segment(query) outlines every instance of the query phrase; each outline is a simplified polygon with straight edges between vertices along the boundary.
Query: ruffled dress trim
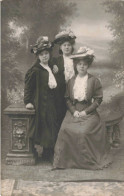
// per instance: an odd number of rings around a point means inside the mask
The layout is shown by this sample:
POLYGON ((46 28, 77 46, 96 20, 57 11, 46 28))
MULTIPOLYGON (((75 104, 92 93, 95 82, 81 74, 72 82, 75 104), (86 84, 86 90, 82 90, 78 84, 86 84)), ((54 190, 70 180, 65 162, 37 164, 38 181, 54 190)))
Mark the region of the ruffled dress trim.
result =
POLYGON ((67 84, 68 80, 72 78, 75 74, 73 64, 73 60, 68 57, 67 57, 63 55, 64 63, 64 70, 65 80, 67 84))
POLYGON ((86 100, 87 87, 88 75, 87 73, 84 77, 80 77, 79 75, 76 77, 73 89, 74 95, 74 99, 78 99, 76 100, 81 101, 86 100))

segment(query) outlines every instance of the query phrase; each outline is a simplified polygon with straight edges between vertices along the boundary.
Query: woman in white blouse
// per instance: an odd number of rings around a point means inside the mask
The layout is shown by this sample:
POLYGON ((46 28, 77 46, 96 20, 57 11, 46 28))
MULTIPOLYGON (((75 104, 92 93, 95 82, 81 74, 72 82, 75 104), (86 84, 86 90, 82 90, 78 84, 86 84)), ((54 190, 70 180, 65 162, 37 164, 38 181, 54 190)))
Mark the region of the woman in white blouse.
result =
POLYGON ((99 115, 96 110, 102 101, 103 96, 102 87, 100 81, 92 75, 87 72, 88 67, 92 64, 94 57, 93 51, 90 49, 85 47, 81 47, 76 54, 73 55, 72 58, 74 61, 76 74, 68 81, 66 93, 66 101, 68 110, 61 126, 55 147, 55 150, 53 166, 54 169, 59 168, 72 168, 93 169, 91 170, 101 169, 108 166, 111 161, 108 153, 110 148, 109 144, 107 140, 105 127, 102 124, 99 115))
POLYGON ((66 112, 66 104, 64 94, 65 96, 66 85, 69 80, 75 75, 73 63, 73 60, 70 58, 72 54, 73 53, 76 36, 74 35, 72 31, 63 31, 61 32, 55 36, 55 38, 54 43, 59 45, 59 52, 60 56, 54 59, 54 61, 53 72, 55 73, 55 77, 57 82, 56 95, 56 105, 58 121, 59 127, 60 127, 63 120, 65 116, 66 112))

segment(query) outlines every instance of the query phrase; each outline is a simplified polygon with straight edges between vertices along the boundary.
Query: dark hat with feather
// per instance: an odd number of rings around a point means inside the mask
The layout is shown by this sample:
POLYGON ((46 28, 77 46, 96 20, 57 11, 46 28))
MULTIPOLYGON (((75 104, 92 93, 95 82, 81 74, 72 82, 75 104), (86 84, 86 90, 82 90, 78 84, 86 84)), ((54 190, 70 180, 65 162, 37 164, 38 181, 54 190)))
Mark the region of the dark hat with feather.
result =
POLYGON ((32 48, 31 49, 31 53, 38 54, 44 50, 51 50, 53 46, 53 43, 50 42, 47 36, 40 36, 37 40, 36 42, 37 43, 31 46, 32 48))
POLYGON ((64 31, 63 31, 59 33, 55 36, 54 43, 57 44, 61 44, 67 41, 71 42, 73 45, 75 42, 76 36, 74 34, 71 30, 67 30, 69 31, 66 30, 64 31))

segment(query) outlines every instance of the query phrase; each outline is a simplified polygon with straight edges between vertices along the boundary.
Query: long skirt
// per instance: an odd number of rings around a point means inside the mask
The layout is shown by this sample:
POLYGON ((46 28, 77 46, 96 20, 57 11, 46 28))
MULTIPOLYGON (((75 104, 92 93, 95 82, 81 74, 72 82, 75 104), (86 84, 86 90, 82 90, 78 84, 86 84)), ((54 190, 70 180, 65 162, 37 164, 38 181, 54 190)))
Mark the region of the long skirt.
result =
POLYGON ((68 110, 67 112, 58 135, 57 141, 55 147, 54 160, 53 164, 53 168, 78 168, 95 170, 97 169, 101 169, 105 167, 111 163, 111 159, 109 153, 110 147, 108 142, 107 139, 105 126, 102 124, 99 116, 97 112, 94 112, 94 114, 90 114, 80 118, 75 118, 68 110))

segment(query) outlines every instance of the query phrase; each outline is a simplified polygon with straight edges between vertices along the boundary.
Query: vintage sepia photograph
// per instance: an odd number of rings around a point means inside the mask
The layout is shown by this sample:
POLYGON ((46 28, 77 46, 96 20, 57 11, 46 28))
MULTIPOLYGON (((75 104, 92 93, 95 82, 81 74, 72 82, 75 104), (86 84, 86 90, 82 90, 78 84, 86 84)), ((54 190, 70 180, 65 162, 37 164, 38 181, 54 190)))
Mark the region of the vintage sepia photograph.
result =
POLYGON ((0 0, 1 8, 1 196, 113 196, 124 196, 124 0, 0 0))

